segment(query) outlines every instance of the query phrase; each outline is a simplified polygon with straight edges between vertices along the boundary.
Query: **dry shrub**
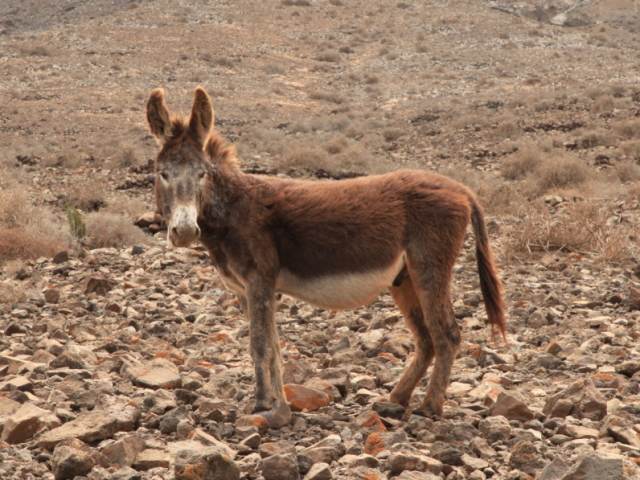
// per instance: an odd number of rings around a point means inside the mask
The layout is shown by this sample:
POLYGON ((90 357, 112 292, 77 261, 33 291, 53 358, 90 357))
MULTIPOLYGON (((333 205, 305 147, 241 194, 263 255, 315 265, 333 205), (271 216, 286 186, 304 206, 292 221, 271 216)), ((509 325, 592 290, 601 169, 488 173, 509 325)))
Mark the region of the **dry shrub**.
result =
POLYGON ((595 114, 606 113, 611 112, 614 108, 614 99, 609 95, 603 95, 595 99, 594 103, 590 111, 595 114))
POLYGON ((505 179, 512 180, 519 180, 523 179, 536 170, 540 165, 542 161, 543 155, 536 145, 532 143, 526 143, 519 148, 516 152, 505 159, 501 166, 501 174, 505 179))
POLYGON ((143 214, 154 209, 141 199, 136 197, 132 198, 123 193, 121 195, 109 200, 104 210, 104 211, 112 214, 121 215, 134 219, 138 218, 143 214))
POLYGON ((618 262, 629 258, 633 255, 634 243, 629 240, 635 236, 634 226, 619 224, 611 224, 608 220, 609 216, 606 209, 594 202, 571 203, 554 214, 549 212, 542 203, 532 204, 524 220, 507 231, 504 237, 503 247, 507 256, 516 257, 542 251, 561 251, 591 254, 605 262, 618 262))
POLYGON ((146 235, 127 218, 123 216, 110 213, 98 212, 88 214, 85 220, 87 233, 86 238, 87 243, 90 248, 104 248, 109 247, 116 248, 120 248, 148 242, 151 239, 146 235))
POLYGON ((630 140, 621 143, 619 147, 623 154, 630 158, 635 159, 640 159, 640 140, 630 140))
POLYGON ((596 129, 596 130, 585 132, 578 137, 577 142, 578 147, 583 149, 592 148, 599 146, 611 146, 615 145, 616 141, 615 137, 609 131, 602 129, 596 129))
POLYGON ((20 302, 25 300, 29 298, 29 292, 22 283, 11 281, 2 281, 0 284, 0 304, 10 304, 20 302))
POLYGON ((283 67, 277 64, 266 64, 260 69, 264 72, 270 75, 282 75, 286 74, 286 69, 283 67))
POLYGON ((328 156, 326 152, 318 147, 311 145, 311 146, 304 142, 294 142, 286 147, 282 156, 276 161, 278 168, 307 168, 311 169, 326 168, 328 161, 328 156))
POLYGON ((345 136, 341 134, 337 134, 328 141, 323 144, 323 148, 331 155, 334 155, 342 152, 349 144, 349 140, 345 136))
POLYGON ((106 190, 106 186, 103 181, 96 179, 86 179, 82 177, 72 177, 72 181, 64 190, 64 194, 66 201, 70 203, 72 207, 87 212, 97 211, 105 205, 105 198, 104 193, 106 190))
POLYGON ((397 140, 403 136, 406 135, 406 132, 399 128, 387 128, 382 132, 383 138, 384 136, 385 141, 390 142, 396 141, 397 140))
POLYGON ((615 164, 613 170, 615 174, 619 181, 624 182, 635 182, 640 180, 640 166, 636 162, 629 160, 621 161, 615 164))
POLYGON ((326 50, 316 55, 315 60, 325 62, 338 62, 341 60, 341 56, 339 52, 332 50, 326 50))
POLYGON ((518 137, 522 132, 521 128, 517 124, 517 123, 511 120, 505 120, 500 122, 493 133, 493 137, 497 139, 505 139, 509 138, 513 139, 518 137))
POLYGON ((17 228, 0 229, 0 263, 18 258, 27 259, 33 259, 41 257, 51 257, 65 248, 65 244, 56 238, 40 232, 33 227, 15 227, 17 228))
POLYGON ((467 114, 469 115, 464 115, 457 118, 451 123, 453 128, 457 130, 464 129, 471 127, 482 127, 488 125, 488 121, 486 118, 479 115, 471 114, 467 114))
POLYGON ((309 93, 309 97, 314 100, 326 101, 338 104, 342 104, 346 101, 346 97, 340 93, 335 91, 315 91, 309 93))
POLYGON ((558 152, 543 160, 535 171, 535 181, 539 193, 543 193, 553 189, 569 188, 579 186, 589 179, 591 173, 587 165, 579 158, 569 153, 563 152, 558 152))
POLYGON ((350 145, 342 152, 329 158, 330 162, 326 169, 333 172, 346 171, 352 171, 369 174, 379 174, 388 172, 394 170, 394 166, 383 158, 377 158, 360 142, 355 142, 350 145))
POLYGON ((613 131, 618 135, 624 139, 627 140, 640 137, 640 120, 631 120, 627 121, 623 121, 616 123, 613 127, 613 131))
POLYGON ((37 207, 32 204, 26 192, 18 187, 0 190, 0 264, 9 261, 19 259, 32 259, 44 256, 49 257, 72 244, 73 240, 65 223, 57 220, 52 213, 42 206, 37 207))

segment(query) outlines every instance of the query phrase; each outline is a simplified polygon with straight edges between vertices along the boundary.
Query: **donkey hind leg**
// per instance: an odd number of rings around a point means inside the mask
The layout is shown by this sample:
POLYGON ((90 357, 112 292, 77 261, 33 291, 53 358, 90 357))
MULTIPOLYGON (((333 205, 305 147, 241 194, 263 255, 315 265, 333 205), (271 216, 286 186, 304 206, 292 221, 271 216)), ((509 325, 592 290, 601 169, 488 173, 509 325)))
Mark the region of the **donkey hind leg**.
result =
POLYGON ((428 329, 431 335, 435 356, 434 366, 429 383, 426 396, 422 404, 414 413, 429 417, 438 417, 442 415, 445 392, 448 387, 452 368, 461 340, 460 330, 454 315, 450 291, 450 285, 453 265, 435 265, 431 262, 425 269, 420 271, 424 275, 416 277, 411 271, 415 284, 415 289, 425 312, 428 329))
POLYGON ((415 355, 409 366, 407 366, 400 379, 390 394, 390 401, 407 407, 413 391, 418 382, 422 379, 434 356, 434 350, 431 336, 424 318, 423 311, 415 290, 411 277, 406 276, 400 285, 390 287, 390 291, 399 309, 405 318, 405 322, 413 334, 415 347, 415 355))
POLYGON ((266 417, 272 428, 278 428, 289 422, 291 413, 285 398, 282 381, 280 352, 275 317, 275 295, 267 289, 248 285, 247 292, 247 309, 249 322, 251 354, 254 364, 256 379, 256 404, 253 411, 266 417))

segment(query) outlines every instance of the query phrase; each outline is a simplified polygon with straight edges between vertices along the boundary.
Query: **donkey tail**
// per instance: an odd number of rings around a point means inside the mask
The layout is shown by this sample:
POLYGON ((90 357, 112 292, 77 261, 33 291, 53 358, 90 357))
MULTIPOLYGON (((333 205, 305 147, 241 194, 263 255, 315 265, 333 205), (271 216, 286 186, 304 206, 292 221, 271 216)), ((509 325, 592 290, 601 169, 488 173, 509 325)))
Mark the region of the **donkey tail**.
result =
POLYGON ((482 208, 473 196, 471 197, 472 209, 471 220, 475 234, 476 240, 476 255, 480 280, 481 291, 483 295, 489 323, 491 326, 492 336, 495 341, 497 333, 500 333, 506 344, 506 328, 505 307, 502 292, 502 285, 498 275, 491 247, 490 248, 488 234, 482 208))

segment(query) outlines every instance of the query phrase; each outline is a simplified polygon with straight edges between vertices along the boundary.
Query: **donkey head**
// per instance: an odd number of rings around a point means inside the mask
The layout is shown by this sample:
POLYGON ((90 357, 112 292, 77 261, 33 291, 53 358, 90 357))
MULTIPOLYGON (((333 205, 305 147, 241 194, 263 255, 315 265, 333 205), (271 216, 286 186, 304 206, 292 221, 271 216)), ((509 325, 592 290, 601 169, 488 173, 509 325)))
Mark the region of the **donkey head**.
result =
POLYGON ((161 149, 156 159, 155 167, 156 179, 155 183, 157 208, 166 220, 168 228, 168 244, 184 248, 200 238, 201 231, 197 221, 205 202, 211 183, 212 168, 204 148, 211 133, 214 121, 214 113, 210 97, 202 88, 198 87, 195 91, 195 96, 190 117, 186 120, 178 116, 172 119, 164 99, 164 91, 158 88, 152 92, 147 103, 147 117, 151 131, 159 141, 161 149))

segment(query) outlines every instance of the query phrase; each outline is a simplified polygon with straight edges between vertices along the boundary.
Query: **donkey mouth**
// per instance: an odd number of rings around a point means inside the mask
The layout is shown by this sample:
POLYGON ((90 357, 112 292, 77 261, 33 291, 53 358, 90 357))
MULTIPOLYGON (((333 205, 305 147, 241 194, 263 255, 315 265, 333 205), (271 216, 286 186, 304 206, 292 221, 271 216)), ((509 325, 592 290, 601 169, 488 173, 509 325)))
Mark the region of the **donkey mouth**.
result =
POLYGON ((186 229, 184 227, 180 229, 174 226, 170 228, 167 237, 169 245, 174 247, 183 248, 189 247, 189 246, 200 238, 200 231, 199 227, 195 226, 194 228, 186 229))

